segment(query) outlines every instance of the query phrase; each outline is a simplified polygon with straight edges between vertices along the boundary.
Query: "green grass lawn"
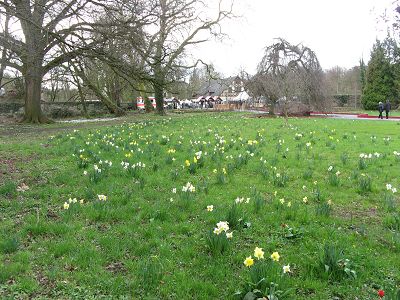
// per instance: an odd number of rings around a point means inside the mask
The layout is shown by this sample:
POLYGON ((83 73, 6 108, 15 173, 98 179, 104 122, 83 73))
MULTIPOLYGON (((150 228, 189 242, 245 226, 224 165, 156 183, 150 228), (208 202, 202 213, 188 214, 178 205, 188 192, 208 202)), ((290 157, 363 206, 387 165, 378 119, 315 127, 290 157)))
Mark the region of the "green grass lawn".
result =
MULTIPOLYGON (((393 154, 400 151, 400 123, 322 119, 290 119, 287 126, 283 119, 253 118, 249 114, 228 113, 206 113, 153 117, 111 126, 102 124, 89 128, 43 131, 33 139, 26 132, 16 137, 8 136, 0 139, 0 299, 254 299, 263 297, 270 299, 378 299, 378 289, 385 290, 385 299, 399 299, 394 296, 400 285, 400 206, 396 189, 400 189, 400 155, 393 154)), ((39 127, 31 127, 33 134, 39 127)))

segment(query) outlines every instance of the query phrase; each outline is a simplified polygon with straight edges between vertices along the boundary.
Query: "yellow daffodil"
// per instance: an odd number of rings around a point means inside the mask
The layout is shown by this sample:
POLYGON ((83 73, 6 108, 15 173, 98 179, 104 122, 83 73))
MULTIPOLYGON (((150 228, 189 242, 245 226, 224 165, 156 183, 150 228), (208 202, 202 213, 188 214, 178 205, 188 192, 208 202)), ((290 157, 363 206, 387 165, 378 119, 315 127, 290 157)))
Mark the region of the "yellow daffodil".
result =
POLYGON ((69 203, 65 202, 63 206, 64 210, 70 209, 69 208, 69 203))
POLYGON ((270 257, 272 257, 270 258, 274 261, 279 261, 280 257, 279 253, 277 252, 273 252, 270 257))
POLYGON ((264 259, 264 250, 263 252, 262 248, 256 247, 254 251, 254 255, 258 260, 263 259, 264 259))
POLYGON ((196 163, 197 163, 197 159, 198 158, 194 157, 193 162, 196 163))
POLYGON ((213 205, 208 205, 207 207, 207 211, 212 212, 213 210, 213 205))
POLYGON ((251 256, 250 256, 246 258, 244 262, 244 265, 247 267, 251 267, 254 263, 254 261, 251 256))
POLYGON ((185 160, 185 164, 188 168, 190 165, 190 161, 189 160, 185 160))

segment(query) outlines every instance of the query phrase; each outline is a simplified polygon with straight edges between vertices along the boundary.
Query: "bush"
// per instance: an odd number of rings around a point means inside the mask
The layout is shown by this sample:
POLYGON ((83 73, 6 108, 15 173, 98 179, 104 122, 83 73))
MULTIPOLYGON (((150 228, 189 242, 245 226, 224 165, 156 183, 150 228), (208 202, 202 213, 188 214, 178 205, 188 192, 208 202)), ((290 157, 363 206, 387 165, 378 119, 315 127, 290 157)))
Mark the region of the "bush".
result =
POLYGON ((338 105, 342 107, 349 102, 350 98, 350 95, 348 94, 345 94, 341 95, 334 95, 334 99, 337 101, 338 105))
POLYGON ((54 119, 61 118, 65 118, 79 116, 80 114, 79 110, 78 109, 74 107, 56 106, 51 106, 46 113, 52 118, 56 118, 54 119))
POLYGON ((361 100, 364 109, 369 110, 378 110, 378 103, 381 102, 385 103, 386 102, 386 98, 385 95, 377 93, 371 91, 370 93, 365 93, 362 97, 362 102, 361 100))

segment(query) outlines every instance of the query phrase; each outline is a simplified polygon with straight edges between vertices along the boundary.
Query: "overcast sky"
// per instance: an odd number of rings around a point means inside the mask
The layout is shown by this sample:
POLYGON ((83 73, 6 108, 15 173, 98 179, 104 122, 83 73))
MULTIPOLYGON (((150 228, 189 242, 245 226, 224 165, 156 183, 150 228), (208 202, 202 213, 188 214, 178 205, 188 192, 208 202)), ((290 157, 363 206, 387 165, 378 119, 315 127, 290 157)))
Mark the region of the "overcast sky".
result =
POLYGON ((317 55, 324 70, 336 66, 350 68, 358 64, 360 58, 364 57, 365 62, 369 60, 370 51, 375 40, 386 36, 385 26, 379 17, 384 12, 385 8, 390 9, 393 0, 266 0, 236 0, 235 11, 244 17, 224 23, 223 31, 231 37, 222 43, 210 42, 199 47, 193 54, 215 64, 217 70, 227 76, 236 74, 242 69, 254 74, 257 65, 262 56, 264 47, 271 44, 274 38, 283 37, 293 44, 302 43, 312 49, 317 55))

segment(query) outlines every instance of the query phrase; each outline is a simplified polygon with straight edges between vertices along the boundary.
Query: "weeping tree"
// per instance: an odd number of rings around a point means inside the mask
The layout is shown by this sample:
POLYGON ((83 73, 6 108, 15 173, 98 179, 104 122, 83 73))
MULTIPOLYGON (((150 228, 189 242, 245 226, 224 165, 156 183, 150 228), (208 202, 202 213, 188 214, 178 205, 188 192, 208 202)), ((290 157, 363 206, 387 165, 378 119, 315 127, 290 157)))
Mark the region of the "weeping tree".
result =
POLYGON ((252 79, 251 85, 253 93, 263 96, 267 99, 270 109, 270 114, 274 114, 275 109, 275 105, 279 102, 286 116, 288 105, 292 102, 296 101, 304 104, 311 108, 323 109, 326 105, 325 98, 322 92, 322 85, 323 73, 318 60, 314 52, 309 48, 302 45, 292 45, 280 37, 275 43, 265 48, 264 56, 258 65, 256 74, 252 79))

